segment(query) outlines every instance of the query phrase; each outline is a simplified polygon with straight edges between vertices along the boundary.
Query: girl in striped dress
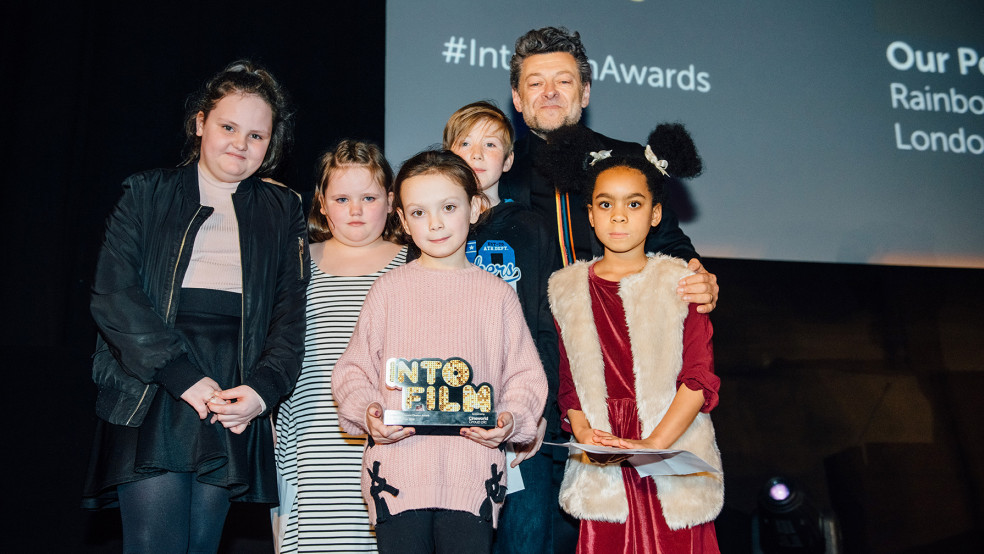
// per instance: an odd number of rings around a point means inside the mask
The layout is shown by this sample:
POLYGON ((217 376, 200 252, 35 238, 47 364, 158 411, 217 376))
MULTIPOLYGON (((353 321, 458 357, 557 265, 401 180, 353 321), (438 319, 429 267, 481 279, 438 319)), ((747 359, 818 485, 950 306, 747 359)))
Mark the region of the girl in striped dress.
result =
POLYGON ((405 262, 406 248, 400 245, 399 225, 392 208, 392 171, 375 144, 345 140, 321 159, 319 179, 308 220, 308 231, 311 244, 311 277, 307 300, 307 326, 303 367, 294 392, 281 406, 276 422, 280 506, 272 511, 277 552, 376 552, 376 541, 361 492, 360 477, 364 437, 348 435, 339 428, 336 404, 330 386, 334 364, 347 346, 367 292, 378 277, 405 262))

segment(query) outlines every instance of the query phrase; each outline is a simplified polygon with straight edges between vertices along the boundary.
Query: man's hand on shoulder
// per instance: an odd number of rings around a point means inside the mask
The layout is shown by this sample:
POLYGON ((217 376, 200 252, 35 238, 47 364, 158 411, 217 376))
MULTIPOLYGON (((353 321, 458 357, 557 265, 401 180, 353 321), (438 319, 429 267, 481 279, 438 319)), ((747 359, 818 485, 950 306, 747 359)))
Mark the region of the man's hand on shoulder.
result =
POLYGON ((684 301, 699 304, 696 310, 700 313, 709 313, 715 308, 718 300, 719 289, 716 276, 705 269, 699 259, 695 258, 689 261, 688 268, 695 273, 680 280, 677 292, 684 301))

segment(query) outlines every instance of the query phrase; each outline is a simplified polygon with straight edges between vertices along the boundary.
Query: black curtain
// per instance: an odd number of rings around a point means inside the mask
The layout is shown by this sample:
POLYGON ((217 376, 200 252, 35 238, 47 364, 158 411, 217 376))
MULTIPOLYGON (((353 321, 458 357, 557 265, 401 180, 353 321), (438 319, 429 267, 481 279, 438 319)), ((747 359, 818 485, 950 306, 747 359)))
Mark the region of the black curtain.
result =
MULTIPOLYGON (((210 76, 235 59, 250 58, 271 70, 290 92, 296 111, 295 147, 277 178, 307 197, 311 194, 317 157, 343 136, 383 141, 384 110, 385 6, 383 1, 342 3, 204 2, 49 3, 16 1, 0 7, 0 45, 4 168, 0 171, 7 197, 4 203, 3 372, 8 378, 3 403, 7 417, 4 464, 8 505, 4 550, 77 552, 118 549, 118 513, 90 514, 79 509, 80 491, 92 437, 95 389, 89 377, 89 358, 96 334, 88 312, 89 285, 105 219, 119 195, 122 179, 139 170, 177 165, 182 158, 184 99, 210 76)), ((250 533, 268 545, 270 528, 263 515, 252 514, 250 533)), ((242 551, 250 545, 225 543, 224 549, 242 551)), ((235 512, 229 518, 233 526, 244 517, 235 512)))

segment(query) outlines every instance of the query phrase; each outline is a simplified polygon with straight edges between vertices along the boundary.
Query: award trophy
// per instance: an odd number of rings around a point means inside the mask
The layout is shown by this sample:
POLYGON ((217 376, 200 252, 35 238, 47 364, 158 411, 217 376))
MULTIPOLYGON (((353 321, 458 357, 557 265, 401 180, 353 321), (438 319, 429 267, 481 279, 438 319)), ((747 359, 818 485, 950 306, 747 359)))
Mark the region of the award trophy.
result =
POLYGON ((414 359, 390 358, 386 364, 386 386, 392 389, 402 389, 401 410, 385 410, 383 424, 419 427, 476 427, 491 428, 497 425, 497 417, 494 409, 493 388, 489 383, 472 384, 472 367, 462 358, 439 359, 435 358, 414 359))

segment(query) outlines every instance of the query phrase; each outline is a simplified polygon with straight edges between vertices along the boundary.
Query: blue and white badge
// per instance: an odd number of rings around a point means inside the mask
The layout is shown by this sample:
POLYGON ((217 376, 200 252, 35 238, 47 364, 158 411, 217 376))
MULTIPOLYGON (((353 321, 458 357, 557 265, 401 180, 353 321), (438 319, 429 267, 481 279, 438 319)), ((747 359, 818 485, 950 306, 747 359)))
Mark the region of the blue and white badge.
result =
POLYGON ((521 270, 516 264, 516 257, 514 249, 506 242, 501 240, 487 240, 480 249, 476 248, 476 241, 470 239, 466 246, 466 258, 472 263, 482 268, 486 271, 501 278, 516 290, 517 283, 522 277, 521 270))

